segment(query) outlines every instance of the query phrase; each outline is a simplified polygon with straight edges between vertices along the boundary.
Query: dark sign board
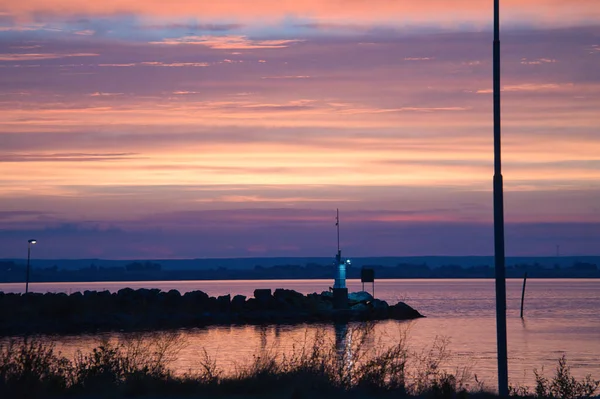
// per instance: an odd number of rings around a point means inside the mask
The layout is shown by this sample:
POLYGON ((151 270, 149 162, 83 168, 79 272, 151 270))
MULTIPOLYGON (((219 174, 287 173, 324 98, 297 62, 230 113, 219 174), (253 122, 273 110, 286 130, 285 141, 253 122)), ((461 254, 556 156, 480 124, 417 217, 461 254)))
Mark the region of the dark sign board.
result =
POLYGON ((374 270, 375 269, 366 268, 362 268, 361 271, 361 282, 364 283, 370 283, 374 282, 375 275, 374 270))

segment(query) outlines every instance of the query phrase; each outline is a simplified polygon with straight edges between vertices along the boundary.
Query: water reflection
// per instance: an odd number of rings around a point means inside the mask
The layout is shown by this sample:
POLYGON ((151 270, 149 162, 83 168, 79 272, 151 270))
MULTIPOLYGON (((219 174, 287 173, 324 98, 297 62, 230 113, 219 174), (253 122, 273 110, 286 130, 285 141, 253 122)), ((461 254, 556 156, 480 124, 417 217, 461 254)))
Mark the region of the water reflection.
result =
POLYGON ((265 352, 267 348, 267 341, 268 343, 267 336, 267 332, 268 328, 265 324, 260 326, 256 327, 256 329, 260 338, 260 350, 261 352, 265 352))
POLYGON ((347 353, 351 351, 351 340, 352 339, 348 340, 348 323, 338 322, 339 323, 334 323, 335 343, 336 352, 339 358, 341 358, 347 353))

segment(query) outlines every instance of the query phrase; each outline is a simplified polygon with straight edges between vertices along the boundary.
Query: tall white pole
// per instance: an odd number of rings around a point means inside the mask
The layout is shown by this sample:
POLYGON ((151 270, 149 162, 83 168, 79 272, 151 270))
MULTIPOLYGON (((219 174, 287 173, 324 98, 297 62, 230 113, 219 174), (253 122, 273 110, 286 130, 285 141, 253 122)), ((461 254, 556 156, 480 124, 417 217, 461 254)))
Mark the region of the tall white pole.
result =
POLYGON ((495 275, 496 301, 497 347, 498 373, 498 386, 500 398, 508 398, 508 373, 507 350, 506 304, 505 259, 504 211, 503 202, 503 180, 501 170, 501 109, 500 94, 501 90, 500 79, 500 53, 499 0, 494 0, 494 32, 493 55, 493 99, 494 121, 494 180, 493 184, 494 206, 495 275))

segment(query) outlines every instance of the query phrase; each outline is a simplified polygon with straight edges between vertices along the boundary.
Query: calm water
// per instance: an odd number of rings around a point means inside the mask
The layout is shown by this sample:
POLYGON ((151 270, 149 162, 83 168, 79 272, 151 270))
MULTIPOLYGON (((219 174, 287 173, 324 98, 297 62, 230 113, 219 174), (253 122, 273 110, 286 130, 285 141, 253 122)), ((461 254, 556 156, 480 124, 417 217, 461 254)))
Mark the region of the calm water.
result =
MULTIPOLYGON (((559 357, 565 353, 576 377, 590 373, 600 379, 600 280, 582 280, 530 279, 527 283, 524 321, 519 316, 522 280, 507 280, 507 299, 510 383, 532 384, 533 368, 545 367, 547 376, 552 372, 559 357)), ((387 321, 376 324, 371 346, 396 342, 407 329, 411 349, 418 351, 428 347, 436 336, 448 337, 451 355, 448 366, 471 366, 478 376, 491 386, 495 386, 496 376, 495 305, 494 280, 379 280, 374 288, 376 296, 391 303, 404 301, 428 317, 410 322, 387 321)), ((204 349, 217 360, 218 365, 228 370, 249 360, 262 348, 285 352, 302 342, 318 328, 325 328, 331 337, 335 337, 333 325, 302 325, 261 327, 249 326, 215 327, 182 331, 188 342, 174 366, 183 371, 198 368, 198 354, 204 349)), ((67 283, 30 283, 30 290, 38 292, 71 292, 87 290, 105 290, 116 291, 124 287, 143 288, 178 289, 181 293, 193 290, 202 290, 213 296, 231 293, 252 296, 255 288, 286 288, 305 293, 322 292, 332 283, 328 280, 268 280, 264 281, 200 281, 67 283)), ((58 343, 65 353, 94 344, 97 337, 92 336, 62 337, 58 343)), ((24 284, 0 284, 0 292, 22 292, 24 284)), ((348 281, 349 291, 360 291, 360 281, 348 281)))

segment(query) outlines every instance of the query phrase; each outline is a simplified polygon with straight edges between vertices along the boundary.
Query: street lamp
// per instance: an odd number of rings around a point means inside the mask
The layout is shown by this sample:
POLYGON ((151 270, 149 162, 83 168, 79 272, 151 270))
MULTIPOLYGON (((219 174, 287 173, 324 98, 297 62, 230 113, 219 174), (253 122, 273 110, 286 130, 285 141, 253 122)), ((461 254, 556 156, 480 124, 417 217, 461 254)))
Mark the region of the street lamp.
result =
POLYGON ((29 239, 28 242, 28 256, 27 260, 26 277, 26 289, 25 294, 29 293, 28 292, 29 279, 30 269, 30 259, 31 245, 37 243, 37 239, 29 239))
POLYGON ((501 172, 501 118, 500 95, 501 90, 500 79, 500 57, 499 0, 494 0, 494 31, 493 54, 493 98, 494 142, 494 175, 493 184, 494 206, 494 232, 495 266, 496 310, 498 378, 499 396, 503 398, 508 398, 508 379, 507 346, 505 265, 505 245, 504 222, 503 191, 503 180, 501 172))

